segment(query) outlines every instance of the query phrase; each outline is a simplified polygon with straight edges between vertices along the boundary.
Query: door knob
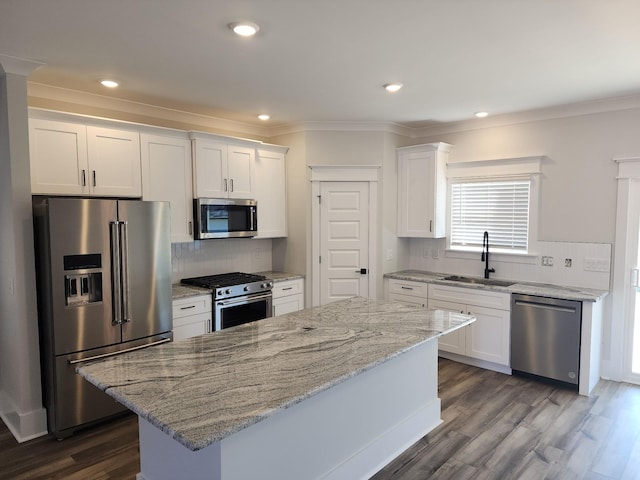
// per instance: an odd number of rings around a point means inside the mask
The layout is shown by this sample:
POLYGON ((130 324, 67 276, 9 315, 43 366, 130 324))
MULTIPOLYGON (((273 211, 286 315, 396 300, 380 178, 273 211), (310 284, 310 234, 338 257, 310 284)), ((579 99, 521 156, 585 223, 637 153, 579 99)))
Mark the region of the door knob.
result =
POLYGON ((359 274, 366 275, 367 273, 367 269, 365 268, 361 268, 360 270, 356 270, 356 273, 361 273, 359 274))

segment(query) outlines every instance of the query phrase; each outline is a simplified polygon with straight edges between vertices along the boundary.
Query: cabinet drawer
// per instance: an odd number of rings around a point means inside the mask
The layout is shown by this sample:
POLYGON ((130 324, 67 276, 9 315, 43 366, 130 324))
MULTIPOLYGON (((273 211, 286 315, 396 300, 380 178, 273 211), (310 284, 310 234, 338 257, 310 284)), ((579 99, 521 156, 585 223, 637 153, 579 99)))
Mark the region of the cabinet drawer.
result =
POLYGON ((427 302, 426 298, 419 297, 408 295, 394 293, 390 293, 387 299, 391 302, 401 303, 418 306, 425 307, 427 306, 427 302))
POLYGON ((470 306, 477 306, 510 311, 510 306, 511 294, 481 289, 456 287, 445 285, 429 284, 428 295, 429 300, 438 300, 461 303, 470 306))
POLYGON ((396 279, 389 279, 389 294, 396 294, 405 295, 423 298, 426 302, 428 295, 428 284, 420 282, 416 282, 396 279))
POLYGON ((299 294, 303 293, 303 279, 297 279, 295 280, 286 281, 280 282, 275 282, 272 290, 272 294, 274 299, 280 298, 286 296, 299 294))
POLYGON ((201 314, 204 313, 211 313, 211 297, 210 293, 205 295, 202 295, 175 300, 172 302, 174 325, 176 324, 176 319, 183 317, 201 314))

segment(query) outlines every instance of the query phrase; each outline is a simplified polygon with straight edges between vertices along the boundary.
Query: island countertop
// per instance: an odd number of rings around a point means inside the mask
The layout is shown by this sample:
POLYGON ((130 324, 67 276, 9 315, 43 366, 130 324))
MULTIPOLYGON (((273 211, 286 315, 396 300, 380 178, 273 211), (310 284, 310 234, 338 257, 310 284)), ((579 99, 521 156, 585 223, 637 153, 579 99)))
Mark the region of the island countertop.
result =
POLYGON ((276 413, 397 356, 425 342, 473 322, 475 317, 438 310, 428 310, 412 306, 371 300, 356 297, 324 306, 307 309, 176 342, 127 353, 79 367, 77 372, 90 382, 191 450, 199 450, 276 413))

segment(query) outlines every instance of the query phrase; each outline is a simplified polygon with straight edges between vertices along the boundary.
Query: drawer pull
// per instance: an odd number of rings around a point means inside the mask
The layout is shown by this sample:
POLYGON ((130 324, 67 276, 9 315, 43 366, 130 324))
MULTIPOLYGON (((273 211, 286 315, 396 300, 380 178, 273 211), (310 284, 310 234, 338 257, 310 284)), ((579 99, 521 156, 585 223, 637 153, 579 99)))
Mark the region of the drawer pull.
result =
POLYGON ((413 288, 413 287, 400 286, 402 287, 400 288, 406 290, 411 290, 412 292, 413 288))
POLYGON ((282 288, 282 291, 292 290, 294 288, 292 287, 285 287, 287 288, 282 288))
POLYGON ((180 306, 180 310, 184 310, 191 309, 196 307, 196 305, 189 305, 191 306, 181 307, 180 306))

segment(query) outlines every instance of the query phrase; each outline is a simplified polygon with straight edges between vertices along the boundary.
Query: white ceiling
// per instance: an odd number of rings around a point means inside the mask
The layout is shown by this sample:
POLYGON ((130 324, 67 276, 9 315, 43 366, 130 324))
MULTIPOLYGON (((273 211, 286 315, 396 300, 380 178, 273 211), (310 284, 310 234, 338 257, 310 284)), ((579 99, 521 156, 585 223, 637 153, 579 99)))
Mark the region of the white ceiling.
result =
POLYGON ((416 127, 471 118, 474 112, 485 109, 493 115, 640 93, 640 0, 104 0, 0 0, 0 54, 46 63, 30 75, 29 81, 100 94, 256 124, 257 113, 271 113, 270 126, 308 121, 390 122, 416 127), (257 36, 249 40, 233 36, 227 25, 236 20, 252 20, 262 27, 257 36), (97 83, 105 76, 122 82, 118 89, 110 92, 97 83), (380 85, 392 81, 404 82, 404 88, 396 94, 386 93, 380 85))

